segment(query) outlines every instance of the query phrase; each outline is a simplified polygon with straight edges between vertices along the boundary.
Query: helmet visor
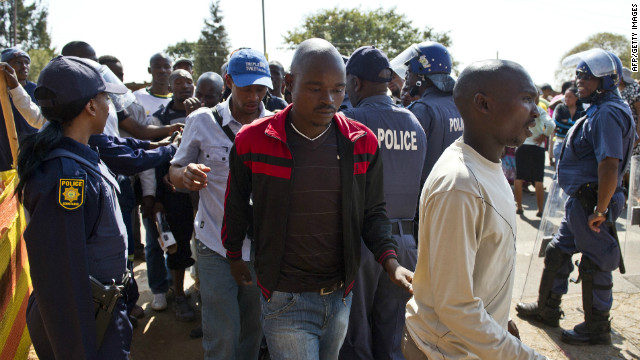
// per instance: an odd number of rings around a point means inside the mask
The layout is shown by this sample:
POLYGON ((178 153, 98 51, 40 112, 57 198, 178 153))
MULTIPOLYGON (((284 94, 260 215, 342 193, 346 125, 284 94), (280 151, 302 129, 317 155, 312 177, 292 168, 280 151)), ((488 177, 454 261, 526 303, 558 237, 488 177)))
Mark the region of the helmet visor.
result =
POLYGON ((407 71, 409 67, 408 62, 412 59, 419 56, 420 52, 416 44, 413 44, 398 55, 390 62, 391 68, 397 75, 404 79, 407 71))
POLYGON ((562 66, 577 66, 582 60, 586 63, 594 76, 601 77, 608 75, 616 74, 616 62, 610 54, 603 50, 598 48, 595 48, 568 56, 562 62, 562 66))

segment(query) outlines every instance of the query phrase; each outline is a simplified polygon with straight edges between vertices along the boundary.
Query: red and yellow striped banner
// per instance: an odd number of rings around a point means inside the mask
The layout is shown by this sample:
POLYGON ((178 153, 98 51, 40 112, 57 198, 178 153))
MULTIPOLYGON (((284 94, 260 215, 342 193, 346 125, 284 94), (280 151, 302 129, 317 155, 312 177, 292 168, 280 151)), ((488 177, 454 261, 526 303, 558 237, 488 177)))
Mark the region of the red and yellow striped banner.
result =
POLYGON ((26 325, 26 311, 28 299, 32 289, 26 250, 22 234, 27 222, 23 209, 14 193, 18 180, 15 169, 4 172, 0 172, 0 188, 1 192, 0 199, 0 360, 19 359, 27 359, 31 342, 26 325))

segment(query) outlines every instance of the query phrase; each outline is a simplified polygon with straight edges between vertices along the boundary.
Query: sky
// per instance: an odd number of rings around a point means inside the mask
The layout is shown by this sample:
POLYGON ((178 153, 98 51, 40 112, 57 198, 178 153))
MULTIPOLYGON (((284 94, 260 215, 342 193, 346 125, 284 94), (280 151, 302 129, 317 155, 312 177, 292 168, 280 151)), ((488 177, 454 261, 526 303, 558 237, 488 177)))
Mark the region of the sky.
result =
MULTIPOLYGON (((266 48, 269 60, 278 60, 287 67, 294 51, 285 49, 283 34, 301 26, 305 16, 330 8, 358 8, 364 11, 395 6, 397 13, 404 14, 416 28, 433 27, 437 32, 449 31, 453 44, 449 49, 454 58, 461 63, 458 70, 475 61, 497 57, 515 61, 524 66, 537 84, 546 83, 559 87, 554 75, 564 53, 593 34, 600 32, 613 32, 631 39, 631 10, 633 1, 623 0, 454 0, 440 1, 434 0, 393 2, 374 0, 364 1, 334 0, 314 1, 256 0, 220 0, 220 6, 232 48, 248 47, 263 51, 262 20, 262 1, 265 5, 266 33, 266 48)), ((209 0, 115 0, 107 1, 43 0, 43 4, 49 8, 48 22, 53 44, 59 52, 68 41, 82 40, 91 44, 99 56, 107 54, 117 56, 124 65, 125 82, 143 82, 152 79, 147 71, 149 57, 170 45, 183 40, 194 41, 198 39, 205 18, 209 17, 209 0)))

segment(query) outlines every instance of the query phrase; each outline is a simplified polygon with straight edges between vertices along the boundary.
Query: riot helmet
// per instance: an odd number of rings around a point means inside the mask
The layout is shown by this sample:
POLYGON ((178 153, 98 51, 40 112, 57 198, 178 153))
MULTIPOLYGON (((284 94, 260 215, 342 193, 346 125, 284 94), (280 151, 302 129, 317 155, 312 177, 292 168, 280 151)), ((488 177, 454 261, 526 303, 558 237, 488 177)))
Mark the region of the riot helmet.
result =
POLYGON ((446 92, 451 92, 455 84, 455 80, 450 76, 452 68, 452 60, 447 48, 437 42, 428 41, 418 44, 413 44, 399 55, 391 61, 391 67, 398 75, 403 76, 408 70, 415 74, 428 78, 440 90, 446 92))
POLYGON ((576 75, 583 74, 587 74, 602 79, 602 83, 600 89, 603 91, 611 91, 615 90, 622 77, 622 64, 619 58, 613 53, 599 48, 595 48, 565 57, 562 63, 565 66, 576 65, 576 75))

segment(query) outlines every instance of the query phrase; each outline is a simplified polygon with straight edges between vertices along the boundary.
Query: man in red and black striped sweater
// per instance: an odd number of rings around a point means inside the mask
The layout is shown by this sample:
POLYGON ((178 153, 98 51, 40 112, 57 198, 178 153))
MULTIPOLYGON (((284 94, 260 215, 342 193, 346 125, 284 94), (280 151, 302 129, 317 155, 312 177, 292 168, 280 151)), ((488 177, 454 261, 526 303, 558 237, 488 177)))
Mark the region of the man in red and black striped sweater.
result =
POLYGON ((225 205, 222 238, 234 277, 241 285, 251 285, 250 272, 241 258, 242 243, 248 227, 252 225, 255 243, 257 283, 262 292, 262 324, 272 358, 337 358, 346 332, 351 302, 351 290, 359 266, 361 237, 394 282, 410 291, 413 273, 397 264, 396 246, 391 237, 391 226, 386 214, 383 188, 382 165, 376 136, 363 125, 336 113, 344 97, 345 69, 341 56, 331 44, 321 39, 310 39, 300 44, 292 60, 291 73, 286 76, 285 81, 293 96, 293 103, 277 114, 246 125, 237 135, 230 156, 230 170, 225 205))

